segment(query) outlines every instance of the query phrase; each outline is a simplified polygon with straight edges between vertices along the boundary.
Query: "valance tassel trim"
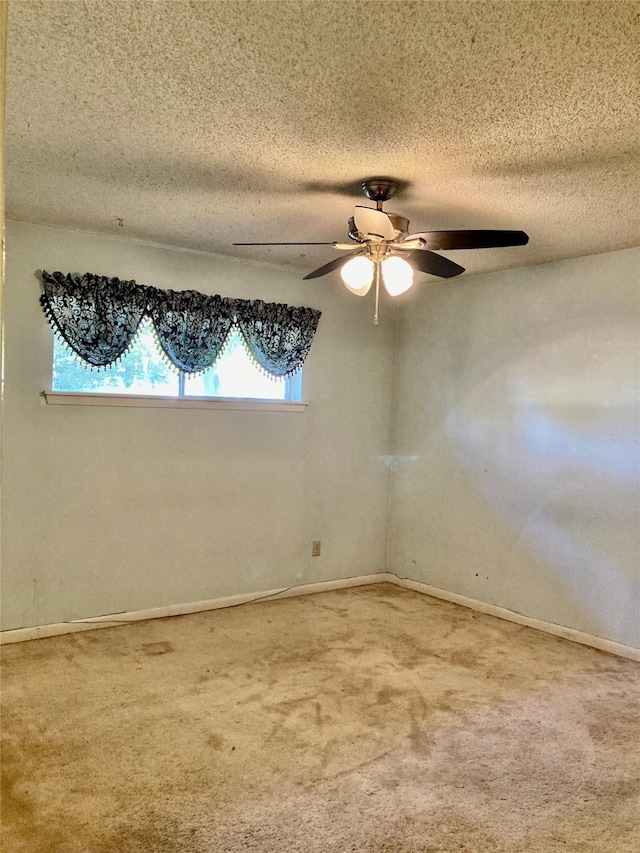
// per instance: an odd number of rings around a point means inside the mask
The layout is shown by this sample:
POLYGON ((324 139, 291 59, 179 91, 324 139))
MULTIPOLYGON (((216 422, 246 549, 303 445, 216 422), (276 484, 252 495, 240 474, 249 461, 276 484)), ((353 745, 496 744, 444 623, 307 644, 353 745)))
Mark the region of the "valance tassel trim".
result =
POLYGON ((256 356, 250 347, 239 326, 235 324, 234 328, 239 332, 239 337, 243 349, 246 353, 252 365, 257 369, 260 374, 273 381, 290 378, 301 369, 302 364, 294 370, 286 374, 278 375, 268 371, 256 357, 256 356))

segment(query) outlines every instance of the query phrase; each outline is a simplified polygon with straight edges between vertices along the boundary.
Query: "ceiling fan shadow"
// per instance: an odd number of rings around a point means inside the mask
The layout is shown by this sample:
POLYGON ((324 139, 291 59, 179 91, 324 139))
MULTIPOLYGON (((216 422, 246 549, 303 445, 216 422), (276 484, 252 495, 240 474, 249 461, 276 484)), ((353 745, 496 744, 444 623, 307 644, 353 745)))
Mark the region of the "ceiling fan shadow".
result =
POLYGON ((640 162, 640 150, 634 149, 625 149, 616 153, 592 152, 581 155, 550 157, 551 158, 525 158, 515 159, 505 163, 498 163, 479 168, 475 174, 501 178, 528 177, 532 178, 556 175, 563 173, 569 174, 581 171, 605 171, 609 173, 617 171, 629 171, 637 175, 640 162))
MULTIPOLYGON (((222 193, 250 195, 298 195, 305 190, 301 182, 255 164, 248 166, 227 162, 220 158, 191 158, 183 152, 176 156, 150 151, 134 155, 128 153, 125 158, 118 150, 92 146, 80 147, 71 155, 65 149, 53 150, 49 147, 40 153, 34 145, 34 160, 45 165, 47 174, 76 179, 85 179, 114 188, 156 189, 169 192, 178 190, 181 194, 213 197, 222 193)), ((11 146, 7 145, 7 161, 11 161, 11 146)))

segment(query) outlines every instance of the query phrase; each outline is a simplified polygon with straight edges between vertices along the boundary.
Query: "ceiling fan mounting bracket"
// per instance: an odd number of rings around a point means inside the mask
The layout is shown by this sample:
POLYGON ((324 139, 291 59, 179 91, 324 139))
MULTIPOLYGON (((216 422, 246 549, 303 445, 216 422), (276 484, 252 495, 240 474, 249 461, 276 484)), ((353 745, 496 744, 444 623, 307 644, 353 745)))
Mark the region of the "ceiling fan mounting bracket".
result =
POLYGON ((371 178, 362 181, 361 185, 364 195, 371 200, 379 204, 383 203, 395 195, 399 185, 397 181, 387 178, 371 178))

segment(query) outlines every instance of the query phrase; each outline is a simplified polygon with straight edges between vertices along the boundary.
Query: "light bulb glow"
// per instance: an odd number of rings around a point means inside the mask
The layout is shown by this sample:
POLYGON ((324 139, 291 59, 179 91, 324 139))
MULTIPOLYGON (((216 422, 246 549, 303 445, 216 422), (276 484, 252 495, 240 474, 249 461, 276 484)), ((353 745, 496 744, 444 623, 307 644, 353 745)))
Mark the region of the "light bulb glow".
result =
POLYGON ((397 296, 407 291, 413 285, 413 270, 410 264, 401 258, 393 256, 385 259, 382 263, 382 275, 385 288, 390 296, 397 296))
POLYGON ((341 277, 348 290, 357 295, 364 296, 368 293, 373 280, 374 268, 373 262, 368 258, 364 256, 360 256, 350 259, 341 269, 341 277))

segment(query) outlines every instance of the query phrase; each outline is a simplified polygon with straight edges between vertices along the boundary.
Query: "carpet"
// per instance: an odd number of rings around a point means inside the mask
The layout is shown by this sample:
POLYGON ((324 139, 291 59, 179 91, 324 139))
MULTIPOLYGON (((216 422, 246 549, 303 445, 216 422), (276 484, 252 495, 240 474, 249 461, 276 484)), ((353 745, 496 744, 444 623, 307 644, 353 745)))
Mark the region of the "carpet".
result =
POLYGON ((640 668, 638 664, 388 584, 378 584, 5 646, 2 651, 2 853, 343 853, 350 851, 373 853, 636 853, 640 848, 640 668))

